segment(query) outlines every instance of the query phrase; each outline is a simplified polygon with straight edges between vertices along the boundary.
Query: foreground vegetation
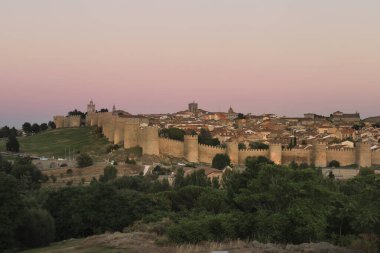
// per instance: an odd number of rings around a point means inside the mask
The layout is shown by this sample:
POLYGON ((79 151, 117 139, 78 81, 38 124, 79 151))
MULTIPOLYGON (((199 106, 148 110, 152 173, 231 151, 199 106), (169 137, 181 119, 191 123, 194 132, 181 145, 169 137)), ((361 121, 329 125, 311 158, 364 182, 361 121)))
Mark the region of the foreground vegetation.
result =
POLYGON ((324 178, 314 169, 277 166, 265 158, 247 158, 246 169, 243 173, 227 172, 222 180, 222 189, 214 182, 210 182, 202 171, 184 178, 182 172, 177 173, 174 187, 170 187, 167 181, 158 181, 156 175, 117 178, 111 166, 107 168, 101 181, 93 180, 90 186, 72 186, 54 190, 38 188, 44 178, 37 169, 25 159, 17 161, 12 165, 3 160, 0 169, 0 224, 0 250, 36 247, 71 238, 80 238, 109 231, 123 231, 136 224, 155 224, 152 231, 166 238, 162 243, 197 243, 203 241, 219 241, 240 239, 289 244, 308 242, 329 241, 335 244, 360 249, 366 252, 376 252, 379 246, 380 224, 380 176, 372 174, 363 175, 348 181, 340 182, 324 178))

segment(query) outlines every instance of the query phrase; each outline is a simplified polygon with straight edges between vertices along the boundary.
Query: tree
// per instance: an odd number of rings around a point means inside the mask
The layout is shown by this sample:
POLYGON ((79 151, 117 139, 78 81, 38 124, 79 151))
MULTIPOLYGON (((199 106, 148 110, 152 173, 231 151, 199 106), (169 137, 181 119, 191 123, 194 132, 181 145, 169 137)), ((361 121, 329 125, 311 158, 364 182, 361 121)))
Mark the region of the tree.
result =
POLYGON ((224 169, 225 167, 230 165, 231 161, 228 155, 226 154, 216 154, 212 161, 212 167, 218 169, 224 169))
POLYGON ((76 109, 75 109, 72 111, 68 112, 68 116, 79 116, 83 119, 85 119, 86 115, 86 114, 76 109))
POLYGON ((246 149, 246 145, 243 143, 239 143, 238 146, 239 150, 241 150, 246 149))
POLYGON ((19 184, 22 189, 27 190, 32 190, 39 189, 41 184, 44 180, 44 177, 40 170, 33 164, 32 163, 30 158, 20 158, 15 161, 11 173, 15 178, 19 180, 19 184))
POLYGON ((7 151, 14 152, 19 152, 19 150, 20 146, 18 141, 15 135, 13 134, 8 137, 8 142, 7 140, 6 147, 7 151))
POLYGON ((22 224, 17 230, 17 238, 24 247, 37 247, 48 246, 53 240, 55 236, 55 230, 54 221, 52 217, 47 210, 41 209, 37 209, 33 208, 28 210, 26 214, 22 220, 22 224))
POLYGON ((0 224, 0 252, 4 252, 5 250, 17 247, 16 233, 17 229, 22 223, 22 219, 24 215, 25 210, 25 206, 22 200, 21 193, 17 180, 13 176, 0 172, 0 224))
POLYGON ((48 129, 48 125, 46 123, 42 123, 40 126, 40 130, 43 131, 47 130, 48 129))
POLYGON ((48 125, 50 129, 55 129, 56 127, 55 123, 53 121, 49 121, 48 125))
POLYGON ((0 131, 0 138, 4 138, 9 137, 10 133, 10 128, 7 126, 5 126, 1 128, 0 131))
POLYGON ((329 171, 328 177, 330 180, 334 180, 335 179, 335 175, 334 175, 333 171, 329 171))
POLYGON ((167 129, 162 129, 160 132, 160 136, 166 138, 183 141, 184 139, 185 131, 181 129, 172 127, 167 129))
POLYGON ((99 181, 100 182, 107 182, 112 180, 116 178, 117 176, 117 171, 116 167, 112 166, 107 166, 104 170, 103 175, 100 176, 99 181))
POLYGON ((78 167, 81 168, 87 167, 93 165, 93 161, 91 157, 88 154, 84 153, 83 153, 78 156, 77 157, 76 159, 78 167))
POLYGON ((182 168, 179 168, 176 173, 174 182, 174 186, 177 188, 180 188, 186 185, 185 184, 184 172, 182 168))
POLYGON ((220 142, 218 138, 212 138, 210 131, 204 128, 202 128, 200 132, 200 134, 198 140, 200 144, 215 146, 221 145, 220 144, 220 142))
POLYGON ((32 126, 29 122, 25 122, 22 126, 22 130, 27 134, 33 133, 32 132, 32 126))
POLYGON ((107 108, 103 108, 98 112, 108 112, 108 109, 107 108))
POLYGON ((340 165, 339 161, 333 160, 329 163, 329 167, 333 167, 338 168, 340 167, 340 165))
POLYGON ((290 149, 294 148, 297 144, 297 139, 294 135, 294 137, 292 137, 288 146, 289 150, 290 149))
POLYGON ((247 118, 243 115, 245 114, 239 113, 238 112, 237 119, 244 119, 247 118))
POLYGON ((32 133, 36 134, 40 132, 40 125, 39 125, 36 123, 34 123, 31 128, 32 132, 32 133))
POLYGON ((251 142, 249 145, 251 149, 269 149, 269 146, 267 144, 260 142, 251 142))

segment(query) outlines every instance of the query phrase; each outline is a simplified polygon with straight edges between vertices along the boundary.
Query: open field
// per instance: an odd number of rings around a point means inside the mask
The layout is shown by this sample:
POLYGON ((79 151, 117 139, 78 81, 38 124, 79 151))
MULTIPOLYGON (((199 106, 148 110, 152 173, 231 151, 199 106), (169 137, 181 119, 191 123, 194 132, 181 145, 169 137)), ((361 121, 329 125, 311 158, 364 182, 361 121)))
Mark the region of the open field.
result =
POLYGON ((262 253, 266 252, 279 253, 307 253, 311 252, 318 253, 356 253, 357 251, 336 247, 327 243, 315 243, 296 245, 287 245, 263 244, 256 242, 247 242, 239 240, 222 242, 204 242, 196 245, 188 244, 177 245, 164 243, 158 246, 157 241, 165 239, 151 233, 141 232, 122 233, 117 232, 115 233, 108 233, 89 237, 82 239, 73 239, 55 243, 48 247, 24 251, 21 253, 64 253, 68 252, 75 253, 152 253, 207 253, 220 250, 227 250, 231 253, 262 253))
MULTIPOLYGON (((65 148, 66 150, 66 157, 69 157, 69 148, 71 153, 76 153, 79 151, 83 153, 87 153, 97 160, 102 160, 106 156, 105 151, 106 147, 109 143, 106 139, 97 137, 92 128, 86 127, 80 128, 68 128, 49 130, 32 136, 22 137, 18 138, 20 145, 20 152, 39 156, 52 157, 59 158, 57 157, 65 158, 65 148)), ((0 151, 5 151, 5 144, 6 140, 0 140, 0 151)))

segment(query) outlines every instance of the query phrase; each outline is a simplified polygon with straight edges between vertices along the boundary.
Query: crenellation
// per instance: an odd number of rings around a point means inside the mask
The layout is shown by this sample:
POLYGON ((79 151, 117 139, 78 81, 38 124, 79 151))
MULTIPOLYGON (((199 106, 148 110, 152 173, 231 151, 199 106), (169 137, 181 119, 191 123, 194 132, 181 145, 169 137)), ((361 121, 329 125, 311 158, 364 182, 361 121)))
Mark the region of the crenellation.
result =
MULTIPOLYGON (((278 164, 288 164, 293 161, 299 163, 313 164, 317 167, 327 167, 331 161, 336 160, 343 166, 356 164, 360 167, 368 167, 373 164, 380 165, 380 150, 371 150, 371 144, 367 142, 357 143, 355 148, 329 148, 325 142, 319 141, 314 142, 310 149, 292 148, 294 149, 285 148, 279 143, 270 144, 268 149, 238 149, 238 141, 226 141, 226 148, 218 146, 207 145, 198 143, 198 135, 184 135, 184 141, 175 140, 164 138, 158 136, 158 128, 148 125, 145 119, 122 117, 114 115, 110 112, 90 112, 85 121, 86 125, 97 126, 102 127, 104 136, 111 142, 115 144, 123 144, 125 149, 137 146, 143 147, 143 154, 157 155, 161 154, 185 159, 191 162, 211 163, 213 158, 217 154, 226 154, 230 157, 232 164, 244 164, 247 157, 251 156, 255 157, 264 156, 278 164)), ((54 118, 57 128, 68 127, 79 127, 81 124, 81 117, 77 115, 66 117, 57 115, 54 118)))

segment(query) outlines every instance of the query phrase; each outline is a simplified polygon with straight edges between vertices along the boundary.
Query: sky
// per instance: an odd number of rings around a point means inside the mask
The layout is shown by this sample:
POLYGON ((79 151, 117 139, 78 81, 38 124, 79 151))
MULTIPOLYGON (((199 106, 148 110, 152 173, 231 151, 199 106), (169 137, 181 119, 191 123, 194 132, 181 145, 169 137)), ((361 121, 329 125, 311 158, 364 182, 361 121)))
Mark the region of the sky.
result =
POLYGON ((258 114, 269 113, 291 116, 300 116, 307 112, 328 115, 337 110, 348 112, 360 112, 363 117, 379 115, 380 75, 380 0, 320 0, 316 1, 296 0, 50 0, 0 0, 0 125, 20 126, 25 121, 42 123, 51 120, 54 115, 62 115, 75 108, 85 111, 87 104, 91 98, 99 108, 115 106, 131 113, 168 113, 185 109, 190 101, 196 100, 201 108, 211 111, 227 111, 230 105, 238 112, 258 114))

